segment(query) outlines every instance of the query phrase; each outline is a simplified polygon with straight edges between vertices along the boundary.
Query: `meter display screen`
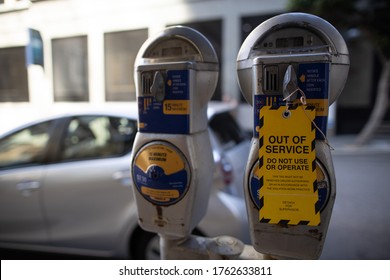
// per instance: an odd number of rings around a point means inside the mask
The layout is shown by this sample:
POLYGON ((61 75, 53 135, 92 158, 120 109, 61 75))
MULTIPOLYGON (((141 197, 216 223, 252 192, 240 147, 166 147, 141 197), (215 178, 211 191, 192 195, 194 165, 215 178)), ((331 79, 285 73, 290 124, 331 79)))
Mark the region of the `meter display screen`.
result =
POLYGON ((276 39, 276 48, 282 48, 299 47, 303 47, 304 45, 304 38, 302 37, 292 37, 288 38, 280 38, 276 39))
POLYGON ((179 38, 170 38, 160 42, 153 47, 145 53, 144 58, 169 58, 182 59, 183 57, 200 56, 199 52, 194 45, 187 41, 179 38))
POLYGON ((172 47, 170 48, 163 48, 162 51, 162 56, 166 57, 171 56, 182 56, 182 48, 180 47, 172 47))
POLYGON ((268 53, 271 52, 287 52, 285 51, 304 52, 310 51, 321 52, 328 51, 328 44, 317 34, 309 30, 295 27, 289 28, 284 28, 271 32, 258 41, 254 47, 254 49, 260 51, 268 53))

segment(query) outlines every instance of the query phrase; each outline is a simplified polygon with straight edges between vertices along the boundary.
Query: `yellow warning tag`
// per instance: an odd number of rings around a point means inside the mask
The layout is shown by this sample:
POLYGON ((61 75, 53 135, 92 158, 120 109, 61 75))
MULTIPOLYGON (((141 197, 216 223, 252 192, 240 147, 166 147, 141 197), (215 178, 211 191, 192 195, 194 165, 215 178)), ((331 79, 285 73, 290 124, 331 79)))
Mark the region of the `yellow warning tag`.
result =
POLYGON ((320 214, 316 206, 318 199, 315 144, 315 127, 313 123, 316 111, 300 106, 287 112, 285 106, 276 107, 264 106, 260 111, 259 146, 259 169, 260 187, 259 191, 260 203, 259 218, 261 222, 265 223, 289 225, 302 225, 317 226, 320 222, 320 214))

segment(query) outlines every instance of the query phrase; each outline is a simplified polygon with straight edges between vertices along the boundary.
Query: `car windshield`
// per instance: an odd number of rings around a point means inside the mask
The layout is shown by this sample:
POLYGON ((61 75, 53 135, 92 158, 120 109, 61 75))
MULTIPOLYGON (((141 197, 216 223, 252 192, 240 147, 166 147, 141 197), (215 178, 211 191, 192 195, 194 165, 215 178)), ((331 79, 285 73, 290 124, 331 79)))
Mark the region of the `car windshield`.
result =
POLYGON ((49 138, 49 130, 52 122, 44 122, 18 131, 4 138, 0 142, 0 169, 5 168, 39 164, 42 162, 49 138))

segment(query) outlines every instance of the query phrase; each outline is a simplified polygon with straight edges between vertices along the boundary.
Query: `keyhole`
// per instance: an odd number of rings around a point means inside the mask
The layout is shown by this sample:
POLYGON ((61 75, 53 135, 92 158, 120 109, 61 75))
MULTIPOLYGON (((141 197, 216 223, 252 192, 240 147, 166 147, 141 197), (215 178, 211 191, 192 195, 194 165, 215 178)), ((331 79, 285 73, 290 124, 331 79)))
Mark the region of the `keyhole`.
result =
POLYGON ((157 180, 161 177, 163 176, 164 172, 161 168, 161 167, 155 165, 150 167, 147 173, 149 178, 153 180, 157 180))
POLYGON ((157 179, 159 176, 158 172, 156 171, 158 170, 153 170, 150 175, 152 179, 157 179))

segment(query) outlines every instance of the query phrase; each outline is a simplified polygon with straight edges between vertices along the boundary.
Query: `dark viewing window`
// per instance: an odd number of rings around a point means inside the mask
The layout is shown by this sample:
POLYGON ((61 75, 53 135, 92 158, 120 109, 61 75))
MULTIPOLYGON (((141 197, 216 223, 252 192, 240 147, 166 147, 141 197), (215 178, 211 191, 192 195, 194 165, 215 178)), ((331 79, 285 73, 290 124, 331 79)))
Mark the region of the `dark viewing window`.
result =
POLYGON ((148 33, 147 29, 142 29, 138 30, 132 30, 108 33, 104 34, 104 46, 105 68, 106 101, 132 101, 136 100, 134 78, 134 64, 136 56, 141 46, 148 37, 148 33))
MULTIPOLYGON (((244 17, 241 18, 241 43, 243 43, 249 34, 259 25, 266 20, 274 16, 276 14, 268 14, 266 15, 259 15, 244 17)), ((242 94, 240 94, 241 98, 241 102, 246 103, 246 102, 242 94)))
MULTIPOLYGON (((198 31, 204 35, 210 42, 213 46, 218 57, 220 70, 221 71, 223 63, 222 58, 222 20, 209 20, 211 21, 194 22, 184 23, 180 23, 180 25, 187 26, 192 28, 198 31)), ((223 75, 219 75, 219 78, 216 89, 213 96, 212 95, 212 100, 222 100, 221 76, 223 75)))
POLYGON ((77 37, 73 37, 57 39, 52 39, 53 70, 54 96, 54 101, 89 101, 88 70, 88 51, 87 36, 79 36, 77 37))
POLYGON ((29 101, 28 82, 28 78, 25 57, 25 47, 14 47, 10 48, 4 48, 0 49, 0 102, 25 102, 29 101))

